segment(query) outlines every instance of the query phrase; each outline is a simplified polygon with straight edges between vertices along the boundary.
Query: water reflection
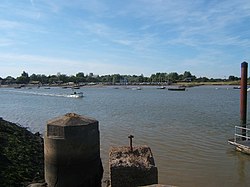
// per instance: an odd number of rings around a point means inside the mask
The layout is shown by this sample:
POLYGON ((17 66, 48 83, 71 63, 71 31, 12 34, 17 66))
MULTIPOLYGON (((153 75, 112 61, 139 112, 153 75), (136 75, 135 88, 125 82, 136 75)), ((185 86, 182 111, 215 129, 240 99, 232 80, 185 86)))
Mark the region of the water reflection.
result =
POLYGON ((250 155, 246 154, 236 150, 232 148, 227 151, 228 158, 229 157, 233 162, 234 160, 235 165, 237 166, 236 175, 237 180, 235 185, 238 186, 246 187, 250 185, 249 179, 250 173, 250 155))
POLYGON ((246 164, 244 159, 239 159, 238 162, 239 162, 238 167, 239 181, 238 181, 241 186, 246 185, 245 179, 246 181, 245 175, 245 171, 246 173, 245 168, 245 164, 246 164))

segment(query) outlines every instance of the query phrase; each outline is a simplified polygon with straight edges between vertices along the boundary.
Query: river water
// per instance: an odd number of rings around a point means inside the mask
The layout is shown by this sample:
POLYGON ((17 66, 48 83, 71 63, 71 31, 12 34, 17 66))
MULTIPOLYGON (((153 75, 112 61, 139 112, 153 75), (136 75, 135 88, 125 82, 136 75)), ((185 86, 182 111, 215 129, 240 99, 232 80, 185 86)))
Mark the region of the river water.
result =
POLYGON ((128 134, 134 134, 134 145, 147 145, 151 147, 159 173, 159 183, 172 185, 189 187, 202 186, 250 186, 250 156, 235 151, 234 148, 227 144, 227 139, 232 138, 234 133, 234 126, 239 124, 240 120, 239 109, 240 98, 239 90, 234 90, 233 87, 225 86, 216 87, 214 86, 202 86, 187 89, 187 91, 179 92, 156 89, 156 87, 142 87, 142 90, 134 90, 130 88, 120 87, 118 90, 111 87, 88 88, 84 87, 79 90, 84 92, 85 97, 79 99, 66 97, 73 92, 69 89, 55 88, 48 89, 40 88, 24 89, 0 88, 0 115, 3 119, 20 124, 27 127, 34 132, 44 132, 46 121, 69 112, 73 112, 95 118, 99 121, 99 125, 101 140, 101 155, 105 171, 104 178, 108 177, 108 154, 110 146, 114 146, 129 145, 128 134))

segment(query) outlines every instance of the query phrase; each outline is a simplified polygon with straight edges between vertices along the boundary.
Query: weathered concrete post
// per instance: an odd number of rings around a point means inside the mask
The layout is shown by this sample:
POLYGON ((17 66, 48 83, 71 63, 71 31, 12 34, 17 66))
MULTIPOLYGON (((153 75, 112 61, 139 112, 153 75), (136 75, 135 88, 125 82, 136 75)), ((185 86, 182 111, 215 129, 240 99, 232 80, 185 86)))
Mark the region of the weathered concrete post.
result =
MULTIPOLYGON (((241 126, 244 128, 246 128, 247 104, 247 84, 248 64, 247 62, 243 62, 241 65, 241 84, 240 101, 240 114, 241 126)), ((246 136, 246 130, 244 129, 242 129, 242 135, 245 136, 246 136)), ((242 140, 245 140, 244 136, 243 138, 242 136, 242 140)))
POLYGON ((44 136, 45 144, 44 142, 45 166, 45 180, 49 187, 96 187, 101 186, 101 182, 103 171, 100 155, 100 142, 98 124, 97 120, 71 113, 65 115, 48 121, 46 131, 44 136))
POLYGON ((133 187, 149 185, 156 184, 158 183, 158 171, 155 165, 153 156, 151 150, 148 146, 139 146, 133 147, 132 152, 130 146, 124 146, 122 147, 112 147, 109 154, 109 158, 110 176, 111 187, 133 187))

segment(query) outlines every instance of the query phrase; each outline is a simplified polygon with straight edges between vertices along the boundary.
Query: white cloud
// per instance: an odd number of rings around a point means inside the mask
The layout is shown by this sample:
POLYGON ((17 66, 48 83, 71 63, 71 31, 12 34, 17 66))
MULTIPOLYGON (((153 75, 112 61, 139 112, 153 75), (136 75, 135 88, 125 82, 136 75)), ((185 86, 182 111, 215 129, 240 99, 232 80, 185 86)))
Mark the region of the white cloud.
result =
POLYGON ((140 74, 141 70, 139 67, 135 68, 136 65, 132 66, 128 66, 125 64, 118 64, 108 61, 104 59, 98 59, 84 60, 80 61, 78 60, 64 59, 53 57, 45 57, 33 55, 8 54, 0 53, 0 65, 5 68, 1 68, 0 72, 0 76, 4 77, 8 75, 6 73, 12 72, 12 76, 19 76, 22 71, 25 71, 31 74, 33 73, 40 74, 55 74, 58 72, 64 73, 70 75, 75 74, 80 71, 85 72, 93 72, 96 74, 112 74, 116 73, 127 74, 131 72, 140 74), (5 70, 8 69, 8 71, 5 70))

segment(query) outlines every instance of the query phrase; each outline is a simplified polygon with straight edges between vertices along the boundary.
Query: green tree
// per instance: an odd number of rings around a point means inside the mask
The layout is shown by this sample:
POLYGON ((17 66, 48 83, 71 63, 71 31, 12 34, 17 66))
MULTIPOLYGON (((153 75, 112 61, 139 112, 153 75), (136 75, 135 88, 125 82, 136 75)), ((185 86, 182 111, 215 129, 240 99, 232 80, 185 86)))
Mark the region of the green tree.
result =
POLYGON ((38 79, 38 75, 34 74, 33 73, 30 77, 30 81, 40 81, 38 79))
POLYGON ((111 83, 112 82, 112 78, 111 75, 105 75, 100 77, 100 82, 106 83, 104 82, 108 83, 111 83))
POLYGON ((11 84, 16 83, 16 79, 15 78, 11 76, 7 76, 4 80, 3 78, 3 84, 11 84))
POLYGON ((57 82, 58 81, 58 77, 55 75, 50 75, 49 77, 48 75, 48 80, 49 84, 52 84, 57 82))
POLYGON ((76 74, 76 81, 79 82, 85 82, 86 80, 83 72, 80 72, 76 74))
POLYGON ((179 80, 185 80, 192 81, 196 79, 196 76, 192 75, 189 71, 185 71, 182 77, 179 76, 179 80))
POLYGON ((29 77, 28 72, 27 74, 24 70, 21 75, 22 76, 28 78, 29 77))
POLYGON ((185 78, 189 78, 193 76, 192 75, 189 71, 185 71, 183 75, 184 80, 185 78))
POLYGON ((48 84, 49 83, 49 79, 46 75, 42 74, 44 75, 38 75, 38 81, 39 81, 43 84, 48 84))
POLYGON ((143 81, 144 83, 144 75, 142 73, 139 77, 138 75, 138 82, 142 83, 143 81))
POLYGON ((69 81, 69 77, 68 76, 64 74, 59 74, 61 75, 57 75, 58 79, 58 81, 62 81, 60 82, 65 83, 69 81))
POLYGON ((72 75, 69 77, 68 83, 69 82, 79 83, 78 82, 76 76, 72 75))
POLYGON ((230 81, 236 81, 241 79, 232 75, 230 75, 228 79, 230 81))
POLYGON ((20 77, 17 77, 16 82, 19 84, 28 84, 30 80, 28 73, 27 73, 24 71, 23 71, 20 77))
POLYGON ((80 72, 76 74, 76 77, 84 78, 84 73, 82 72, 80 72))
POLYGON ((122 78, 120 74, 113 74, 112 77, 112 83, 114 84, 120 82, 121 78, 122 78))
POLYGON ((210 80, 206 77, 200 77, 196 79, 196 82, 208 82, 210 80))
POLYGON ((168 80, 172 81, 173 82, 177 82, 175 81, 179 80, 179 76, 178 73, 174 72, 172 72, 168 74, 168 80))

